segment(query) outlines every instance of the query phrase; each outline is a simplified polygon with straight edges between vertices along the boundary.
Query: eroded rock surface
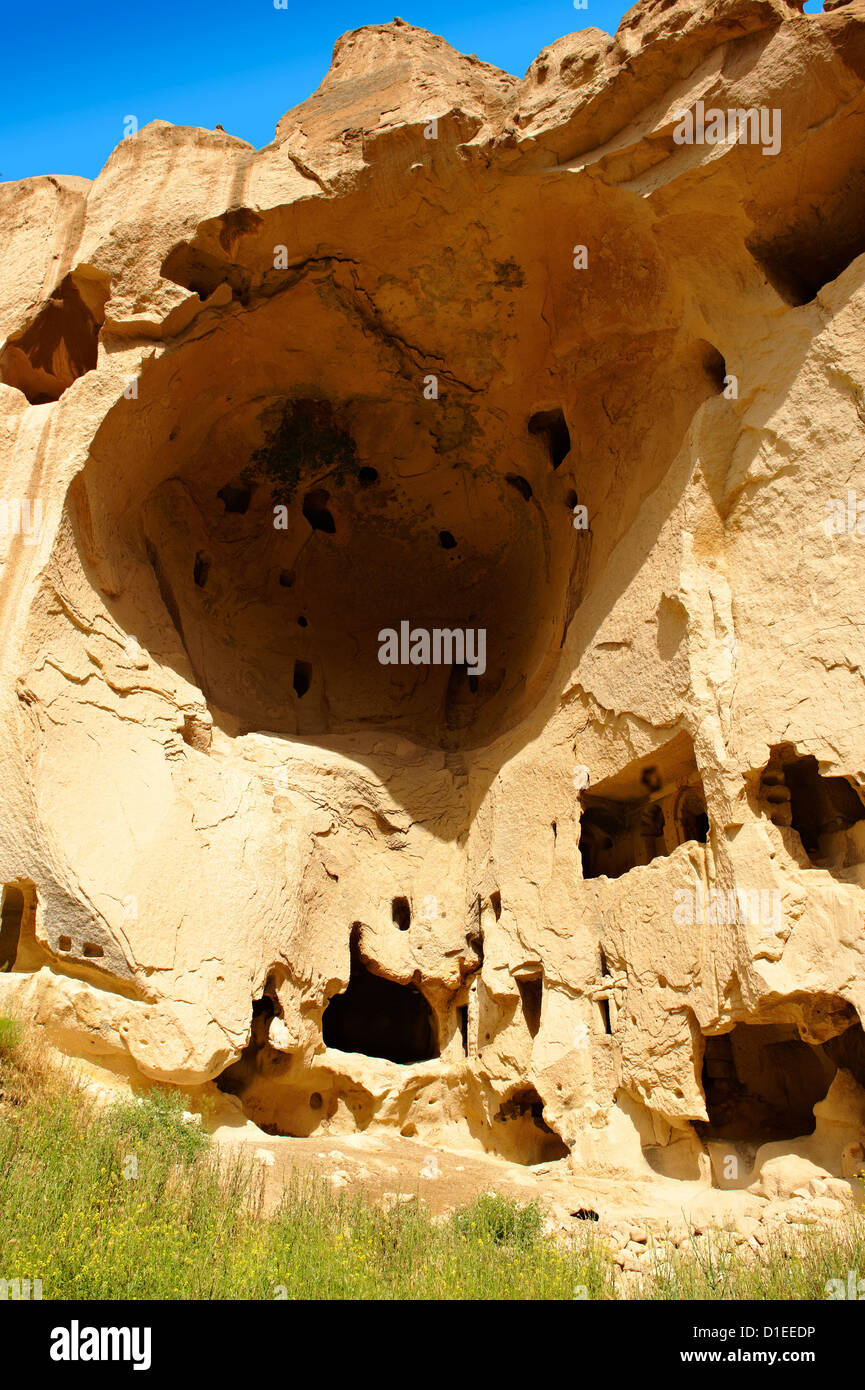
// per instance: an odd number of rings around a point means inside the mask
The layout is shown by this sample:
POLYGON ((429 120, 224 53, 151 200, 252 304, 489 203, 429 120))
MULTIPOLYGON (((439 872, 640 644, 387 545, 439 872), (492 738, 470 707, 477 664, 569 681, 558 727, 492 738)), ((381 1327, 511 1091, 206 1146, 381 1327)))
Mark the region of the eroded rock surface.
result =
POLYGON ((225 133, 154 123, 119 145, 96 181, 38 178, 0 187, 0 423, 3 462, 2 755, 0 1004, 29 1012, 61 1048, 121 1075, 224 1090, 242 1115, 275 1137, 384 1132, 603 1178, 675 1180, 749 1191, 749 1203, 793 1199, 784 1163, 806 1164, 808 1181, 852 1180, 865 1160, 865 692, 862 663, 865 334, 865 0, 807 16, 786 0, 725 0, 708 5, 639 3, 612 37, 592 28, 552 43, 519 81, 400 21, 345 35, 319 92, 285 115, 261 152, 225 133), (486 631, 486 665, 381 665, 380 632, 401 626, 486 631), (780 121, 777 151, 754 139, 679 142, 683 111, 764 111, 780 121))

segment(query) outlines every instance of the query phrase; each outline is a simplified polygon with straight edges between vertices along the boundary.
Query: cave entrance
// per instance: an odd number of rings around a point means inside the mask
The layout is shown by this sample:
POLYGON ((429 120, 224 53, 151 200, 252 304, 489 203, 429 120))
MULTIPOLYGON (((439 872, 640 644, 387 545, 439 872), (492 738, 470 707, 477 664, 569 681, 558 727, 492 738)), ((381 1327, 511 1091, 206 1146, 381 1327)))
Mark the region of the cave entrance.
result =
POLYGON ((820 1046, 804 1043, 794 1025, 758 1025, 739 1023, 728 1034, 706 1037, 702 1081, 709 1119, 694 1126, 703 1140, 743 1140, 755 1144, 807 1136, 815 1131, 814 1106, 825 1098, 836 1067, 820 1046))
POLYGON ((522 721, 554 669, 573 598, 572 570, 579 543, 552 470, 529 436, 498 470, 478 441, 476 465, 456 442, 483 437, 472 416, 446 424, 456 432, 447 449, 415 400, 356 398, 272 394, 274 367, 266 352, 251 362, 242 393, 208 349, 198 367, 214 388, 194 421, 182 393, 157 371, 148 389, 161 399, 160 445, 144 451, 139 399, 122 401, 100 430, 99 454, 70 495, 71 520, 83 558, 102 550, 88 538, 94 515, 106 523, 110 563, 136 566, 142 587, 117 595, 118 621, 149 650, 186 662, 216 721, 233 735, 258 731, 323 739, 352 732, 392 731, 424 746, 451 750, 480 747, 522 721), (117 449, 124 451, 123 486, 100 463, 117 449), (393 438, 413 454, 410 470, 393 455, 393 438), (468 663, 466 643, 483 658, 468 663))
POLYGON ((835 1037, 823 1044, 824 1052, 838 1068, 849 1071, 859 1085, 865 1089, 865 1033, 861 1024, 857 1022, 835 1037))
POLYGON ((837 279, 850 264, 865 252, 865 178, 860 170, 848 170, 835 195, 821 198, 818 206, 798 207, 791 219, 779 223, 763 235, 754 235, 746 243, 748 250, 780 297, 788 304, 801 305, 812 302, 822 287, 837 279))
POLYGON ((865 805, 856 789, 844 776, 821 776, 816 756, 798 754, 793 745, 785 744, 772 748, 770 758, 761 775, 758 794, 759 808, 776 826, 792 828, 798 834, 811 868, 840 869, 862 861, 865 844, 865 805), (849 833, 858 826, 855 836, 849 833))
POLYGON ((352 935, 350 980, 346 990, 332 998, 325 1010, 322 1021, 323 1037, 326 1046, 404 1064, 423 1062, 439 1056, 434 1015, 422 993, 414 985, 403 985, 374 974, 362 959, 355 931, 352 935))
POLYGON ((0 970, 13 970, 18 951, 25 901, 21 888, 11 883, 3 888, 2 903, 0 910, 0 970))
POLYGON ((275 1061, 278 1065, 284 1063, 282 1057, 269 1049, 268 1035, 272 1020, 279 1015, 278 1004, 267 992, 267 986, 261 998, 253 1000, 250 1038, 237 1060, 226 1068, 216 1079, 217 1088, 225 1093, 242 1097, 269 1061, 275 1061))
POLYGON ((27 328, 10 336, 0 354, 0 380, 24 393, 31 405, 56 401, 74 381, 97 366, 99 334, 105 315, 105 306, 111 289, 108 276, 91 268, 81 268, 65 277, 27 328))
POLYGON ((584 796, 580 844, 584 878, 603 876, 614 878, 665 853, 664 816, 659 805, 650 806, 641 801, 617 801, 596 796, 584 796))
POLYGON ((533 1086, 526 1086, 517 1090, 506 1100, 501 1103, 493 1118, 493 1123, 484 1138, 486 1147, 510 1161, 529 1166, 557 1161, 568 1156, 570 1150, 561 1138, 547 1123, 543 1115, 544 1105, 541 1096, 533 1086))
POLYGON ((707 843, 710 828, 703 788, 691 740, 684 732, 652 753, 581 793, 580 848, 584 879, 605 876, 613 879, 672 851, 679 845, 688 841, 707 843))

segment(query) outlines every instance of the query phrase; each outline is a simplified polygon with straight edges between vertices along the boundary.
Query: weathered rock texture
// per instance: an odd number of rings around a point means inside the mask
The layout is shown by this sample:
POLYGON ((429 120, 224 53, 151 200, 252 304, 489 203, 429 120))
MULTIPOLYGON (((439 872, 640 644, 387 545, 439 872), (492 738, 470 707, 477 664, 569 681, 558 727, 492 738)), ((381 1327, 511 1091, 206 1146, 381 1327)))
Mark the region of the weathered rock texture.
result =
POLYGON ((271 1134, 343 1133, 381 1125, 428 1142, 480 1147, 527 1164, 566 1157, 577 1173, 675 1176, 778 1193, 761 1169, 794 1151, 819 1175, 853 1176, 865 1141, 865 686, 862 665, 863 536, 826 529, 827 505, 865 487, 865 0, 810 17, 785 0, 649 1, 628 13, 614 38, 593 28, 557 40, 519 81, 398 20, 344 36, 319 92, 283 117, 263 151, 227 134, 155 122, 119 145, 96 180, 40 178, 0 187, 0 423, 3 461, 2 756, 0 1006, 27 1010, 62 1048, 125 1075, 220 1087, 271 1134), (485 628, 487 669, 380 665, 378 632, 406 620, 415 628, 485 628), (780 111, 781 150, 742 141, 677 144, 680 112, 708 108, 780 111))

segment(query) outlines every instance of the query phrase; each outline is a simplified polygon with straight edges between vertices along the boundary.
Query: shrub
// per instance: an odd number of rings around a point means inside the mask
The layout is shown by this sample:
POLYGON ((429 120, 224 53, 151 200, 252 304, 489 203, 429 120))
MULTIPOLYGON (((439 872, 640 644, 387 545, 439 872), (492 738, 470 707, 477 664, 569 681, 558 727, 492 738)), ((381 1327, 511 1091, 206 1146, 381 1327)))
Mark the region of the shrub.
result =
POLYGON ((196 1122, 185 1120, 186 1099, 181 1093, 166 1087, 156 1086, 142 1095, 115 1102, 112 1108, 112 1120, 131 1142, 175 1154, 179 1161, 189 1163, 208 1147, 209 1139, 196 1122))
POLYGON ((543 1215, 537 1201, 525 1204, 497 1194, 482 1194, 469 1206, 454 1213, 453 1219, 456 1230, 464 1237, 485 1239, 497 1245, 508 1245, 520 1248, 528 1248, 540 1239, 543 1223, 543 1215))

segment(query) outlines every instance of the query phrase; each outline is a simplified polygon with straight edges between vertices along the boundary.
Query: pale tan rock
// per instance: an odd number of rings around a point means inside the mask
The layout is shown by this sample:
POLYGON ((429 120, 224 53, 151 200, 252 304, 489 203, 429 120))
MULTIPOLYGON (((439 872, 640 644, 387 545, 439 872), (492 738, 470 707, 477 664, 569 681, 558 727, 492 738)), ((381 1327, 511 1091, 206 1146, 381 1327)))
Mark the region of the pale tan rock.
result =
POLYGON ((761 1177, 749 1190, 773 1200, 787 1200, 797 1195, 814 1196, 813 1187, 824 1177, 824 1172, 805 1157, 793 1154, 784 1154, 767 1160, 761 1165, 761 1177))
POLYGON ((508 1161, 655 1192, 673 1214, 706 1195, 719 1199, 694 1230, 756 1197, 773 1210, 801 1186, 820 1202, 843 1200, 865 1161, 865 833, 862 653, 863 538, 854 532, 863 465, 863 0, 809 16, 787 0, 643 1, 611 36, 591 28, 552 42, 520 81, 399 20, 345 35, 320 90, 280 119, 274 142, 259 151, 229 134, 153 123, 118 146, 95 181, 41 178, 0 186, 0 503, 0 750, 2 754, 0 1008, 24 1012, 58 1048, 124 1080, 146 1078, 222 1095, 217 1132, 303 1136, 391 1132, 428 1150, 486 1150, 508 1161), (463 663, 382 666, 379 633, 404 621, 420 629, 484 628, 487 661, 474 686, 463 663), (705 108, 780 113, 778 153, 746 141, 677 143, 681 112, 705 108), (853 532, 825 527, 836 501, 846 521, 853 492, 853 532))

